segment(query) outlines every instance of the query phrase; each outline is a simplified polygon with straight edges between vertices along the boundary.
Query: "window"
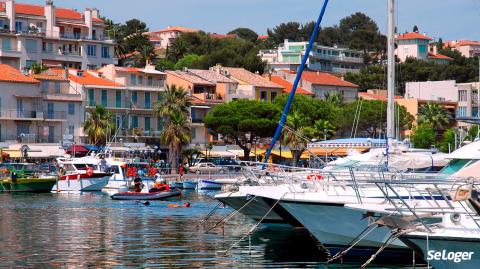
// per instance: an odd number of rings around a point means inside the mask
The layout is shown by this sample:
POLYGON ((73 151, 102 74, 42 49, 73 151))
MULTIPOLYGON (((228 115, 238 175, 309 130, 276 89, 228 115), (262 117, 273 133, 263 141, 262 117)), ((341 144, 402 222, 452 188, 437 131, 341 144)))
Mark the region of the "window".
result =
POLYGON ((276 92, 271 92, 271 99, 272 101, 276 98, 277 94, 276 92))
POLYGON ((138 84, 143 85, 143 76, 138 76, 138 84))
POLYGON ((144 130, 148 131, 149 129, 150 131, 151 127, 150 117, 145 117, 144 120, 144 130))
POLYGON ((147 85, 149 86, 153 86, 153 77, 149 76, 147 79, 147 85))
POLYGON ((37 53, 37 40, 30 39, 26 39, 25 48, 26 46, 26 52, 29 53, 37 53))
POLYGON ((42 80, 41 83, 41 89, 42 93, 47 93, 48 91, 49 85, 49 81, 47 80, 42 80))
POLYGON ((57 93, 57 94, 61 92, 61 86, 60 82, 55 82, 55 93, 57 93))
POLYGON ((95 65, 87 65, 87 69, 90 70, 96 70, 97 68, 97 66, 95 65))
POLYGON ((47 106, 47 118, 50 119, 54 119, 54 103, 48 103, 47 106))
POLYGON ((15 24, 15 28, 16 32, 19 32, 23 30, 23 22, 19 21, 16 21, 15 24))
POLYGON ((135 74, 132 74, 130 75, 131 85, 134 86, 137 84, 137 79, 135 78, 137 78, 135 74))
POLYGON ((163 129, 162 123, 160 118, 157 118, 157 131, 162 131, 163 129))
POLYGON ((110 58, 110 54, 109 47, 107 46, 102 46, 102 54, 101 52, 102 58, 110 58))
POLYGON ((260 100, 263 101, 267 101, 267 92, 265 91, 261 91, 260 94, 260 100))
POLYGON ((137 103, 138 99, 138 93, 134 91, 133 93, 132 91, 132 101, 135 105, 137 103))
POLYGON ((96 57, 96 49, 97 49, 96 45, 87 45, 87 55, 90 56, 96 57))
POLYGON ((33 64, 34 64, 38 63, 34 60, 26 60, 26 66, 27 68, 31 68, 33 64))
POLYGON ((194 86, 193 93, 196 94, 204 93, 205 92, 205 88, 202 86, 194 86))
POLYGON ((11 50, 11 40, 8 38, 2 38, 2 50, 11 50))
POLYGON ((160 102, 161 102, 162 98, 162 94, 160 92, 158 93, 157 94, 157 101, 160 102))
POLYGON ((460 90, 458 91, 459 97, 459 101, 467 101, 467 91, 465 90, 460 90))
POLYGON ((89 106, 95 106, 95 100, 94 89, 89 89, 88 91, 89 95, 88 93, 89 99, 89 106))
POLYGON ((108 105, 108 101, 107 90, 102 90, 101 93, 101 100, 102 106, 107 107, 108 105))
POLYGON ((68 128, 68 132, 70 135, 74 135, 75 128, 74 125, 69 125, 68 128))
POLYGON ((427 49, 426 45, 419 45, 418 48, 420 54, 425 54, 427 53, 427 49))
POLYGON ((68 106, 68 114, 70 115, 74 115, 75 113, 75 104, 73 103, 69 103, 68 106))
POLYGON ((144 95, 144 103, 145 101, 144 108, 146 109, 150 109, 151 107, 151 97, 150 92, 145 92, 144 95))
POLYGON ((121 93, 121 92, 122 91, 118 90, 116 92, 116 106, 117 108, 121 108, 122 107, 121 96, 122 98, 121 93))
POLYGON ((138 116, 132 116, 132 128, 138 128, 138 116))
POLYGON ((192 128, 191 131, 191 137, 192 141, 194 139, 196 139, 196 128, 192 128))

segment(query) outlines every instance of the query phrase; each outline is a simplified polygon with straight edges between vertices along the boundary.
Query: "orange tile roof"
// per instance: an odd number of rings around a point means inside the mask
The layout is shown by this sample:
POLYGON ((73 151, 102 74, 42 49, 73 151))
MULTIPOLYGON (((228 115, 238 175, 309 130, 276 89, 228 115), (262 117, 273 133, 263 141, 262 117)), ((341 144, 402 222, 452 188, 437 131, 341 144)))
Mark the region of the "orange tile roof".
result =
POLYGON ((461 40, 457 42, 453 45, 458 46, 480 46, 480 41, 461 40))
MULTIPOLYGON (((89 73, 91 71, 83 71, 83 76, 78 76, 74 75, 69 72, 68 76, 70 80, 76 83, 87 86, 94 86, 115 87, 124 87, 124 85, 120 84, 108 79, 100 77, 98 77, 89 73)), ((60 73, 64 71, 61 69, 51 69, 52 71, 57 73, 58 74, 62 74, 60 73)), ((72 69, 70 70, 80 71, 82 70, 79 70, 72 69)))
POLYGON ((264 40, 269 38, 269 36, 267 35, 260 35, 256 38, 259 40, 264 40))
POLYGON ((451 60, 453 60, 453 58, 440 54, 436 54, 432 53, 429 52, 428 54, 428 58, 435 59, 451 60))
MULTIPOLYGON (((358 94, 359 98, 361 98, 365 100, 372 100, 387 101, 387 98, 384 96, 371 93, 367 92, 359 92, 358 94)), ((394 96, 394 99, 400 99, 403 97, 399 96, 394 96)))
POLYGON ((213 33, 208 35, 211 37, 217 39, 234 38, 238 38, 238 35, 236 34, 221 34, 213 33))
POLYGON ((408 32, 410 33, 405 33, 400 35, 395 39, 398 40, 407 40, 416 39, 429 40, 433 40, 433 39, 425 35, 419 33, 413 32, 408 32))
MULTIPOLYGON (((40 5, 26 4, 20 3, 15 3, 15 7, 16 13, 21 14, 39 16, 45 16, 44 6, 40 5)), ((80 20, 84 20, 83 14, 79 12, 72 9, 62 8, 56 8, 56 17, 63 19, 80 20)), ((0 12, 5 12, 5 5, 1 5, 0 12)), ((93 21, 98 22, 102 22, 104 21, 98 18, 93 18, 93 21)))
POLYGON ((198 30, 194 29, 192 29, 180 26, 173 26, 175 27, 171 27, 164 29, 156 31, 153 31, 146 34, 156 34, 168 32, 180 32, 184 33, 193 32, 198 32, 198 30))
POLYGON ((25 83, 32 84, 39 83, 39 81, 31 77, 23 75, 19 70, 5 64, 0 64, 0 81, 5 82, 21 83, 25 83))
MULTIPOLYGON (((322 72, 304 71, 302 75, 302 79, 307 81, 313 84, 320 85, 334 86, 347 87, 358 88, 359 86, 353 83, 343 80, 340 78, 336 76, 329 73, 322 72)), ((295 72, 288 70, 282 70, 282 72, 286 72, 291 74, 295 74, 295 72)))
POLYGON ((68 79, 63 78, 62 75, 58 74, 35 74, 31 76, 38 80, 44 80, 61 81, 68 81, 68 79))
MULTIPOLYGON (((293 85, 288 81, 279 76, 271 76, 271 81, 279 85, 284 88, 283 91, 285 93, 290 93, 293 85)), ((296 94, 313 95, 315 94, 310 91, 306 90, 300 87, 297 87, 296 92, 296 94)))
POLYGON ((257 74, 251 72, 243 68, 222 67, 222 69, 227 70, 230 74, 231 76, 248 84, 252 85, 256 87, 273 88, 282 88, 282 87, 276 84, 271 82, 263 77, 257 74))
POLYGON ((139 68, 131 67, 115 67, 115 70, 122 72, 135 73, 141 73, 141 70, 139 68))

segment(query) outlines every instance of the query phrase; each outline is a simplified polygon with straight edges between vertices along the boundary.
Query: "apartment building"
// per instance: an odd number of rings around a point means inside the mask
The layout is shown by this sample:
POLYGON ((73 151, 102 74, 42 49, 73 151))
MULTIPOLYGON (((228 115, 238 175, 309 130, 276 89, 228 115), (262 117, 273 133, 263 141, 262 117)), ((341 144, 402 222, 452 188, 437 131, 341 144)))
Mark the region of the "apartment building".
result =
POLYGON ((0 1, 0 63, 7 64, 21 70, 28 69, 33 63, 41 63, 53 67, 64 67, 80 69, 96 69, 107 64, 117 64, 117 60, 114 55, 114 41, 110 40, 105 32, 105 25, 100 16, 98 9, 87 9, 83 12, 65 8, 56 7, 51 0, 47 0, 45 6, 19 3, 13 0, 0 1))
POLYGON ((416 32, 407 32, 396 37, 396 41, 397 45, 396 54, 400 61, 404 62, 408 58, 414 58, 420 60, 426 60, 433 61, 444 64, 448 62, 454 60, 447 56, 443 55, 439 53, 435 50, 429 50, 429 44, 433 39, 425 34, 421 34, 416 32))
POLYGON ((184 69, 175 71, 166 71, 167 75, 166 85, 175 85, 184 89, 191 95, 192 100, 190 125, 191 129, 191 143, 200 145, 212 142, 219 142, 220 136, 209 131, 205 126, 203 122, 204 118, 211 108, 217 105, 225 103, 229 95, 236 93, 238 86, 238 82, 226 76, 217 70, 184 69))
POLYGON ((226 96, 228 101, 239 99, 248 99, 266 101, 273 101, 275 97, 283 93, 283 87, 277 84, 272 82, 258 74, 253 73, 243 68, 239 68, 223 67, 218 65, 210 69, 214 71, 220 72, 226 76, 238 82, 238 86, 236 92, 226 96))
POLYGON ((168 28, 150 32, 145 33, 149 38, 150 40, 155 46, 157 48, 165 49, 169 47, 181 34, 185 33, 198 32, 198 30, 194 29, 192 29, 180 26, 174 26, 176 27, 169 26, 168 28))
POLYGON ((480 57, 480 41, 460 40, 456 41, 445 42, 443 47, 449 47, 460 52, 462 55, 468 58, 473 57, 480 57))
MULTIPOLYGON (((329 95, 340 94, 345 102, 350 102, 355 101, 358 97, 358 90, 359 86, 353 83, 346 81, 342 78, 329 73, 321 72, 304 71, 298 86, 309 92, 313 93, 315 98, 324 99, 329 95)), ((284 70, 280 70, 275 75, 280 77, 285 80, 289 81, 291 84, 295 80, 297 73, 296 71, 284 70)))
POLYGON ((18 70, 8 65, 0 64, 0 87, 1 91, 0 100, 0 141, 4 142, 21 143, 58 143, 67 140, 74 140, 79 141, 79 136, 81 132, 81 122, 83 122, 83 115, 81 95, 69 87, 69 82, 65 75, 58 73, 48 73, 37 75, 25 76, 18 70))
MULTIPOLYGON (((118 136, 125 141, 130 141, 132 136, 138 141, 150 144, 158 142, 159 135, 163 128, 161 119, 155 116, 154 112, 156 105, 161 99, 161 94, 164 90, 166 78, 166 74, 156 70, 154 66, 149 65, 144 68, 120 67, 109 65, 98 70, 98 73, 103 77, 124 86, 123 90, 112 92, 107 98, 116 104, 112 107, 119 108, 124 108, 127 110, 116 111, 116 125, 122 129, 118 131, 118 136)), ((114 105, 110 103, 109 107, 114 105)))
MULTIPOLYGON (((314 43, 314 44, 306 64, 308 69, 316 71, 339 73, 343 74, 349 72, 359 72, 364 65, 364 52, 349 49, 345 47, 336 46, 332 47, 324 46, 314 43)), ((279 46, 277 50, 263 50, 259 52, 259 56, 268 63, 268 67, 271 71, 286 70, 296 71, 300 65, 302 58, 305 54, 306 48, 309 42, 291 42, 285 39, 284 43, 279 46)))

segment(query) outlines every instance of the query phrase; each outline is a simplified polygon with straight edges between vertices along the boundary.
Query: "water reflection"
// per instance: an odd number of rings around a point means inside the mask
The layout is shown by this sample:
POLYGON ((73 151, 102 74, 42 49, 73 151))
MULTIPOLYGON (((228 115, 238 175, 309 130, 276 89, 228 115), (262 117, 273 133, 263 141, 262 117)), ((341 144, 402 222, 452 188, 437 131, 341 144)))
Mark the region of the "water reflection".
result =
MULTIPOLYGON (((177 268, 181 267, 208 268, 254 268, 270 267, 285 268, 323 267, 321 262, 325 260, 326 253, 305 231, 297 230, 260 229, 248 240, 243 241, 227 255, 223 251, 229 248, 251 228, 254 223, 238 214, 223 227, 208 234, 204 233, 206 229, 199 222, 217 203, 210 198, 212 193, 187 192, 181 197, 166 201, 152 202, 149 207, 132 201, 112 201, 106 194, 0 194, 0 267, 71 268, 91 267, 96 268, 177 268), (191 202, 192 208, 168 208, 169 203, 182 203, 191 202)), ((213 220, 218 220, 230 213, 230 209, 221 208, 213 220)))

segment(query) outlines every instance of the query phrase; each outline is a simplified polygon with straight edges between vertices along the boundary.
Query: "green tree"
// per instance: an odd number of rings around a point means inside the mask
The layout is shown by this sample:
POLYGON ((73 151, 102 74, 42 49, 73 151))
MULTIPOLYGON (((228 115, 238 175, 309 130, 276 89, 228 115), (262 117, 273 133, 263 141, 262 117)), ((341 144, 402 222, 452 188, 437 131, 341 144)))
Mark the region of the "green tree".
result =
POLYGON ((185 68, 185 67, 194 69, 193 68, 197 69, 202 68, 202 63, 203 59, 202 56, 200 56, 196 54, 187 54, 182 58, 175 64, 174 69, 179 70, 185 68))
POLYGON ((343 101, 343 96, 339 93, 334 93, 326 92, 324 96, 325 97, 325 101, 332 104, 336 106, 340 106, 343 105, 344 99, 343 101))
MULTIPOLYGON (((316 121, 321 119, 326 120, 332 123, 335 122, 336 115, 339 111, 339 108, 334 105, 323 100, 310 98, 304 95, 295 95, 290 111, 296 111, 302 115, 309 120, 308 126, 313 126, 316 121)), ((285 106, 288 98, 288 94, 283 94, 276 97, 274 103, 281 111, 285 106)))
POLYGON ((411 135, 411 140, 413 143, 414 147, 426 149, 431 148, 431 146, 435 144, 436 134, 435 132, 430 126, 426 125, 420 125, 413 128, 413 132, 411 135))
POLYGON ((190 141, 191 131, 188 125, 189 123, 186 115, 179 111, 174 111, 168 115, 168 120, 167 120, 163 130, 160 134, 160 139, 163 145, 169 146, 169 152, 168 157, 169 161, 172 165, 172 167, 175 171, 178 167, 179 161, 179 155, 181 151, 183 145, 188 144, 190 141))
POLYGON ((165 91, 161 92, 160 96, 160 100, 155 106, 155 115, 167 119, 173 114, 177 113, 182 113, 188 117, 190 112, 189 113, 189 108, 191 105, 191 99, 186 90, 173 84, 174 85, 168 85, 165 87, 165 91))
POLYGON ((197 148, 187 148, 182 151, 182 155, 186 160, 186 164, 187 162, 188 166, 193 166, 197 161, 200 156, 204 154, 197 148))
POLYGON ((413 32, 418 33, 419 31, 419 29, 417 25, 414 25, 413 29, 412 30, 413 32))
POLYGON ((114 132, 115 128, 114 121, 114 117, 112 113, 107 110, 104 106, 97 105, 94 109, 87 111, 87 118, 83 124, 84 130, 88 137, 89 143, 97 145, 105 145, 106 142, 110 135, 114 132))
MULTIPOLYGON (((386 119, 387 103, 382 101, 372 100, 357 100, 357 101, 345 104, 336 116, 335 123, 337 125, 340 137, 350 136, 352 132, 352 127, 357 127, 353 130, 358 136, 371 137, 378 137, 382 134, 386 134, 386 119), (355 124, 354 119, 358 118, 358 123, 355 124), (360 112, 358 116, 358 111, 360 112)), ((401 106, 396 106, 396 111, 397 109, 400 116, 400 127, 405 130, 410 129, 414 118, 411 114, 407 112, 405 107, 401 106)))
POLYGON ((437 131, 445 130, 449 124, 450 118, 449 114, 445 108, 435 103, 429 102, 421 107, 419 112, 418 121, 419 125, 427 125, 437 131))
POLYGON ((288 146, 292 154, 292 166, 296 167, 299 159, 305 150, 309 141, 315 137, 315 129, 309 126, 310 120, 304 117, 305 116, 296 111, 293 111, 287 118, 285 125, 286 125, 283 129, 282 140, 282 144, 288 146))
POLYGON ((49 69, 44 65, 41 63, 35 63, 31 65, 30 70, 35 74, 40 74, 45 71, 49 69))
POLYGON ((238 37, 251 42, 256 42, 258 38, 258 34, 254 31, 248 28, 237 28, 233 30, 227 33, 230 34, 236 34, 238 37))
POLYGON ((204 118, 204 122, 207 128, 226 137, 237 144, 244 152, 244 156, 250 156, 250 149, 247 144, 252 144, 255 137, 264 138, 272 137, 275 131, 280 115, 280 111, 278 107, 271 103, 254 100, 237 100, 214 107, 204 118), (250 133, 250 139, 247 139, 246 133, 250 133))
POLYGON ((168 59, 159 59, 156 63, 156 70, 162 71, 171 70, 175 69, 175 63, 171 61, 168 59))
POLYGON ((314 128, 317 139, 321 140, 330 139, 335 136, 336 129, 334 125, 330 122, 327 120, 320 119, 320 120, 315 121, 313 128, 314 128))
POLYGON ((148 64, 153 64, 156 57, 155 49, 153 45, 147 45, 142 47, 136 56, 136 66, 139 67, 144 67, 148 64))
POLYGON ((442 140, 440 144, 439 145, 439 149, 443 152, 449 153, 449 152, 454 150, 455 142, 455 130, 453 129, 449 129, 445 131, 442 136, 442 140))
POLYGON ((106 32, 109 37, 115 40, 116 44, 115 48, 115 52, 118 58, 121 59, 123 55, 137 51, 142 51, 142 48, 146 46, 153 46, 153 45, 148 38, 144 33, 148 31, 147 24, 137 19, 133 19, 125 22, 125 24, 116 23, 110 19, 104 18, 104 20, 106 23, 106 32))

